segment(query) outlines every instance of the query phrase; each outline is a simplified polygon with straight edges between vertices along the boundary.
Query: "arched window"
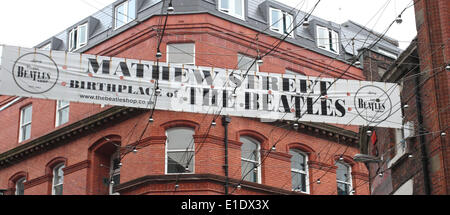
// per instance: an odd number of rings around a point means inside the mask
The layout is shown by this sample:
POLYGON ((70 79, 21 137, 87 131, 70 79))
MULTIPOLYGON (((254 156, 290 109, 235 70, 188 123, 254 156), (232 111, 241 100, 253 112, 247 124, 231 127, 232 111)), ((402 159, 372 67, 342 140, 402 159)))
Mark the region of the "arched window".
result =
POLYGON ((55 167, 53 170, 53 175, 52 190, 52 194, 55 195, 62 195, 63 193, 63 187, 64 175, 63 168, 65 168, 65 166, 64 164, 60 164, 56 166, 55 167))
POLYGON ((307 154, 298 150, 294 149, 290 149, 288 154, 292 155, 291 160, 291 164, 292 186, 292 190, 301 192, 305 193, 309 193, 309 179, 308 168, 307 164, 308 160, 307 154))
POLYGON ((241 170, 242 176, 245 181, 260 183, 261 174, 260 167, 260 142, 250 137, 244 136, 240 136, 240 140, 243 144, 241 147, 241 170))
POLYGON ((186 127, 178 127, 172 128, 166 130, 167 139, 166 146, 166 174, 181 173, 194 173, 195 150, 195 146, 193 136, 195 133, 194 129, 186 127))
POLYGON ((347 195, 351 194, 352 189, 352 185, 351 168, 348 164, 341 162, 336 162, 337 170, 336 174, 337 180, 337 194, 340 195, 347 195))
POLYGON ((26 182, 26 178, 24 177, 16 181, 15 188, 15 195, 24 195, 24 183, 26 182))

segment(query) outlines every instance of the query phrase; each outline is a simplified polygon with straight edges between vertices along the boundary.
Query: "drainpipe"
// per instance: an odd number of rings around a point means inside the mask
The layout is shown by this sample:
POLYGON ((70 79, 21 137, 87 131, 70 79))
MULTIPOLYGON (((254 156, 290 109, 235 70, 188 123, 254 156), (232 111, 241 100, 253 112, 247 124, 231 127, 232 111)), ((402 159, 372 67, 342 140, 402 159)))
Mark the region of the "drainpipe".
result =
POLYGON ((431 194, 430 189, 430 181, 428 167, 428 160, 426 148, 426 143, 423 126, 423 122, 422 107, 420 89, 420 77, 417 73, 415 78, 416 86, 416 102, 417 114, 419 130, 419 136, 420 136, 419 140, 421 148, 421 155, 422 167, 424 179, 424 189, 425 195, 429 195, 431 194))
POLYGON ((231 118, 228 116, 223 116, 222 121, 222 123, 224 127, 224 138, 225 156, 225 162, 224 167, 226 180, 225 178, 225 195, 227 195, 229 194, 228 190, 229 186, 229 182, 228 163, 228 125, 231 121, 231 118))

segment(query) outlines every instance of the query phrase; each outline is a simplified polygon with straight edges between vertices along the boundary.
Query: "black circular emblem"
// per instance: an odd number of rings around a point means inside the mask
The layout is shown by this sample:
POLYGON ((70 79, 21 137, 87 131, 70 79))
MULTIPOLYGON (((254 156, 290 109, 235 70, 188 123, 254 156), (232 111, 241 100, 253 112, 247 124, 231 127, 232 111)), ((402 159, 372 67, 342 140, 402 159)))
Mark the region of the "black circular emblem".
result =
POLYGON ((14 80, 18 87, 27 92, 33 94, 39 94, 47 92, 53 88, 56 85, 59 78, 59 70, 57 65, 53 59, 46 55, 41 53, 27 53, 18 58, 14 64, 12 73, 14 80))

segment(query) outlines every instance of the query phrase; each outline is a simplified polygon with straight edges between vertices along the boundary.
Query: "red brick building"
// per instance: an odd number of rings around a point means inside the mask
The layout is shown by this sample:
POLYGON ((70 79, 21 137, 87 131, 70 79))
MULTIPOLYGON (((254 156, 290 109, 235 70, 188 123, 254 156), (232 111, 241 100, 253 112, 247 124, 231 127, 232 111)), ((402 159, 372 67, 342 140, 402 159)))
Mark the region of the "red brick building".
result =
POLYGON ((445 195, 450 193, 449 156, 448 144, 449 120, 449 81, 448 76, 450 57, 449 45, 450 31, 450 21, 448 13, 450 8, 450 2, 444 0, 428 1, 418 1, 415 5, 416 22, 418 35, 408 48, 402 54, 383 74, 374 80, 400 83, 403 89, 401 93, 402 101, 402 112, 404 116, 403 123, 403 129, 391 129, 371 128, 376 134, 377 138, 364 138, 362 151, 377 157, 383 161, 379 164, 369 164, 371 183, 371 193, 385 195, 389 194, 398 195, 445 195))
MULTIPOLYGON (((364 164, 353 162, 352 157, 358 153, 358 126, 344 126, 315 123, 301 123, 297 125, 287 121, 267 122, 252 118, 232 117, 225 139, 225 126, 221 117, 215 120, 216 126, 211 126, 214 114, 200 114, 155 110, 117 107, 39 99, 4 96, 0 96, 0 123, 5 126, 0 131, 0 188, 10 195, 19 194, 31 195, 72 194, 89 195, 118 193, 122 195, 187 194, 224 194, 228 188, 228 194, 310 194, 314 195, 359 194, 369 194, 368 171, 364 164), (224 146, 226 139, 228 143, 227 151, 224 146), (224 168, 228 167, 228 178, 224 168)), ((242 69, 241 60, 252 62, 260 53, 266 53, 284 35, 274 30, 269 14, 275 14, 279 11, 284 20, 284 28, 291 12, 296 23, 302 23, 303 14, 275 1, 243 1, 245 10, 239 11, 237 5, 227 5, 222 1, 195 1, 173 1, 176 12, 167 16, 167 22, 160 46, 163 62, 190 63, 200 66, 234 69, 242 69)), ((85 19, 58 35, 44 42, 36 47, 72 51, 100 55, 156 61, 156 52, 166 16, 164 16, 167 6, 158 1, 129 1, 116 2, 94 15, 85 19), (128 14, 121 17, 117 11, 128 14)), ((263 64, 252 69, 263 72, 284 73, 313 76, 336 77, 345 72, 344 79, 366 80, 360 67, 353 67, 345 71, 353 55, 346 50, 345 42, 338 42, 338 46, 321 47, 317 37, 318 26, 337 35, 349 34, 353 31, 338 30, 336 26, 311 15, 309 27, 301 27, 264 60, 263 64)), ((384 41, 387 45, 396 48, 394 44, 384 41)))

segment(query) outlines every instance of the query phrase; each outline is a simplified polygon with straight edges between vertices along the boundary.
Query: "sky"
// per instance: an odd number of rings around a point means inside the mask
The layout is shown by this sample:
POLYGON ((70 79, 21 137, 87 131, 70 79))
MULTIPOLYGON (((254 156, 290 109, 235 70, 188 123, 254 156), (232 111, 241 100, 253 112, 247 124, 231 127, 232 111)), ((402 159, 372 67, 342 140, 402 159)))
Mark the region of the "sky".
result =
MULTIPOLYGON (((116 0, 13 0, 9 1, 0 1, 0 44, 12 45, 26 47, 32 47, 42 42, 63 31, 67 28, 81 20, 93 14, 116 0)), ((376 31, 382 33, 386 30, 389 25, 412 0, 321 0, 312 15, 341 24, 349 19, 376 31)), ((411 7, 402 15, 403 21, 402 25, 394 24, 386 35, 399 41, 400 48, 405 49, 416 35, 416 31, 413 6, 411 7)), ((318 0, 277 0, 292 7, 299 8, 304 11, 309 11, 318 0)))

